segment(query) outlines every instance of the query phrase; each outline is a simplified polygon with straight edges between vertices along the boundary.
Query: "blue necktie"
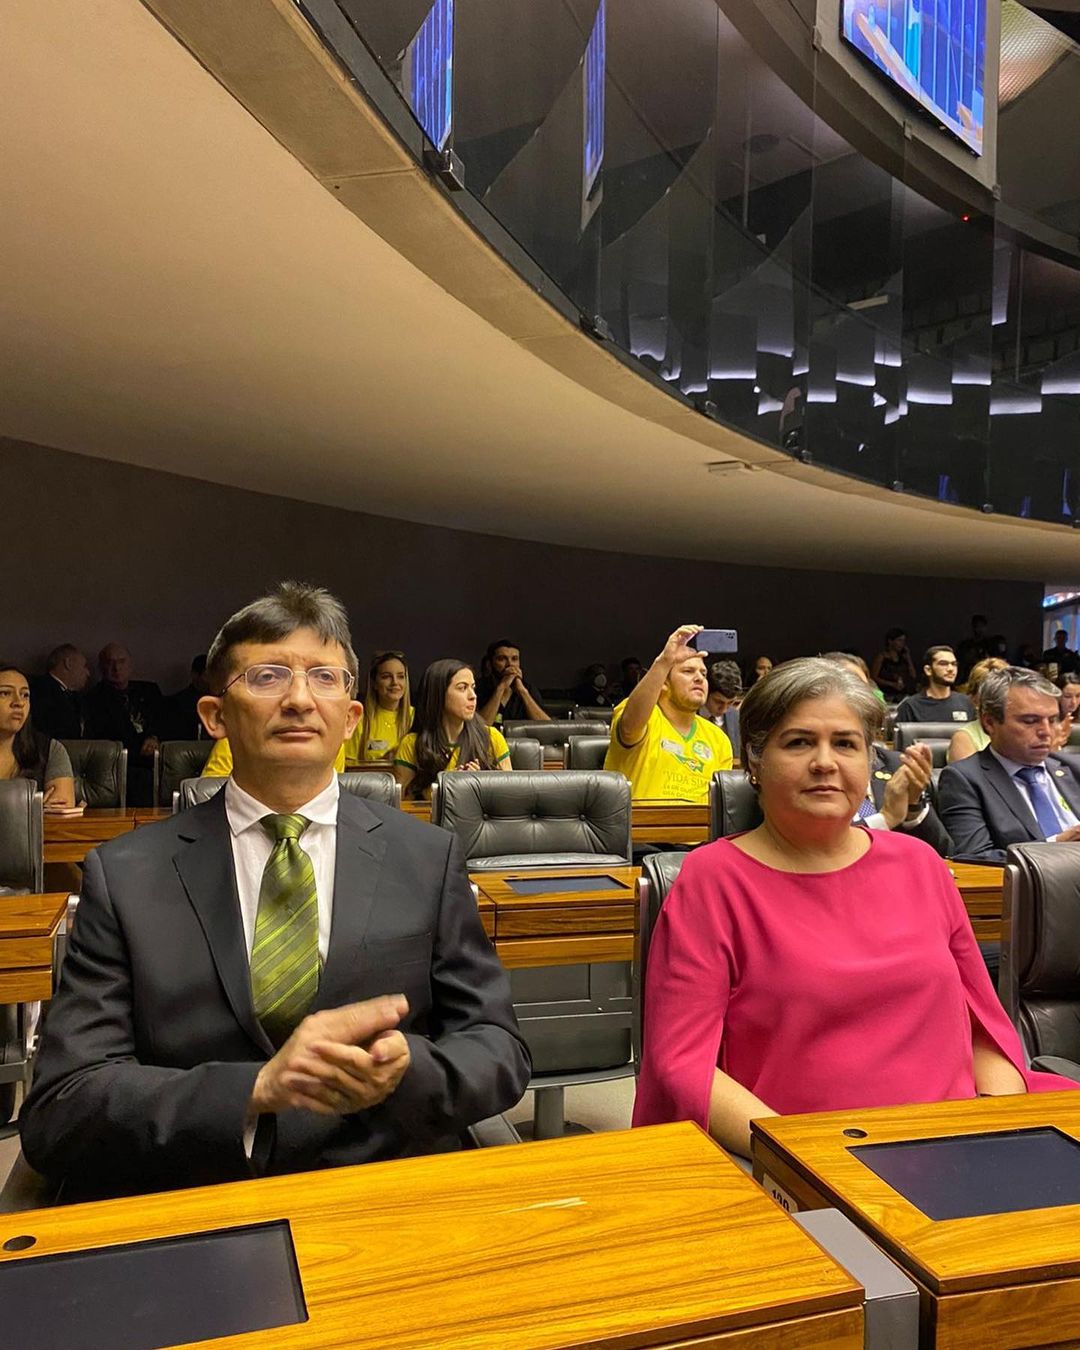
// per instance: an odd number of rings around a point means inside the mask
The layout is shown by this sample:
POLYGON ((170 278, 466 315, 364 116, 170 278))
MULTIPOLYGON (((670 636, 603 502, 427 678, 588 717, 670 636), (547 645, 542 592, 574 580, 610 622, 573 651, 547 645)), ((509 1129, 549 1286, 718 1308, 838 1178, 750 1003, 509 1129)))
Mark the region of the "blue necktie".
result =
POLYGON ((867 819, 876 813, 877 808, 873 800, 868 794, 862 800, 859 805, 855 818, 856 821, 862 821, 867 819))
POLYGON ((1043 785, 1043 774, 1037 766, 1025 766, 1016 771, 1015 777, 1021 780, 1029 787, 1032 804, 1039 827, 1045 840, 1056 836, 1061 830, 1057 814, 1048 797, 1043 785))

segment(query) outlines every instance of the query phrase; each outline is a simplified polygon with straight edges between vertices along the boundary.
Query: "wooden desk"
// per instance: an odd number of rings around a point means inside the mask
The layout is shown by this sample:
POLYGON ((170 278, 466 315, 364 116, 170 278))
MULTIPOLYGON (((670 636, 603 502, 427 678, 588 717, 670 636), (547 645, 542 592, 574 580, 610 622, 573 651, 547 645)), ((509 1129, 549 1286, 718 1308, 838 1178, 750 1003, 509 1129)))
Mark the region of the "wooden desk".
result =
POLYGON ((288 1219, 309 1318, 305 1323, 196 1343, 210 1350, 386 1350, 629 1350, 692 1346, 700 1350, 862 1350, 862 1290, 694 1126, 682 1124, 332 1170, 0 1217, 0 1244, 23 1234, 36 1239, 29 1251, 0 1254, 1 1262, 94 1247, 288 1219))
POLYGON ((470 877, 494 911, 494 945, 506 968, 547 966, 594 962, 628 961, 632 959, 636 913, 634 886, 641 869, 633 867, 599 867, 538 868, 536 872, 522 867, 505 871, 474 872, 470 877), (623 886, 625 890, 589 890, 587 881, 579 890, 518 894, 509 883, 509 879, 539 875, 552 879, 567 877, 611 877, 623 886))
POLYGON ((0 1004, 15 1004, 49 999, 52 995, 53 944, 67 907, 68 896, 66 892, 0 897, 0 1004))
POLYGON ((752 1124, 755 1175, 765 1175, 767 1189, 776 1186, 801 1208, 839 1207, 884 1248, 920 1286, 924 1350, 1008 1350, 1012 1347, 1080 1346, 1080 1205, 933 1222, 848 1152, 852 1145, 1049 1126, 1080 1140, 1080 1091, 982 1099, 908 1107, 826 1113, 763 1120, 752 1124), (865 1139, 845 1137, 844 1129, 865 1130, 865 1139))
POLYGON ((985 941, 1000 941, 1003 897, 1003 867, 947 861, 947 865, 954 876, 969 915, 976 938, 985 941))
POLYGON ((44 858, 46 863, 59 862, 82 862, 89 851, 100 844, 135 829, 135 808, 122 808, 89 808, 79 817, 50 817, 47 813, 44 822, 44 858))
POLYGON ((415 818, 430 822, 431 816, 431 801, 401 799, 400 807, 403 812, 415 818))
POLYGON ((632 804, 632 837, 634 845, 665 843, 694 846, 708 841, 709 834, 709 809, 707 805, 680 801, 650 801, 638 800, 632 804))

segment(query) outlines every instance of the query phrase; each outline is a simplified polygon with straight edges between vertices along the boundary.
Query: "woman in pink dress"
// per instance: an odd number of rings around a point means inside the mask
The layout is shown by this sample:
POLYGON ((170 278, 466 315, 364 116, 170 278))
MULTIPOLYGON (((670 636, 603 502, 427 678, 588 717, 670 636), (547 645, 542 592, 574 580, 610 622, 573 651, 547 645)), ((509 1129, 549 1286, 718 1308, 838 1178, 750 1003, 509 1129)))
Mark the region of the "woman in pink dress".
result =
POLYGON ((730 1151, 749 1156, 749 1120, 778 1114, 907 1103, 1074 1087, 1068 1080, 1027 1070, 1018 1037, 995 996, 958 891, 946 866, 928 845, 903 833, 852 826, 867 795, 870 748, 881 722, 881 702, 850 671, 815 657, 780 665, 750 690, 741 709, 742 754, 765 817, 759 828, 690 853, 655 925, 647 968, 644 1050, 633 1123, 694 1119, 730 1151))

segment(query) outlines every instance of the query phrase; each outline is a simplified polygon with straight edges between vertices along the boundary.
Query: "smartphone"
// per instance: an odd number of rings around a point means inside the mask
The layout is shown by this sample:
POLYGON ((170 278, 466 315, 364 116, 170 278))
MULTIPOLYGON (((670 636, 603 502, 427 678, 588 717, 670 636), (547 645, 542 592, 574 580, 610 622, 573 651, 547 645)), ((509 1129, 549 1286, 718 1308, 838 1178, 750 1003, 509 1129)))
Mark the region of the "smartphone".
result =
POLYGON ((735 654, 738 650, 738 639, 736 630, 723 630, 703 629, 691 638, 688 645, 700 652, 714 654, 735 654))

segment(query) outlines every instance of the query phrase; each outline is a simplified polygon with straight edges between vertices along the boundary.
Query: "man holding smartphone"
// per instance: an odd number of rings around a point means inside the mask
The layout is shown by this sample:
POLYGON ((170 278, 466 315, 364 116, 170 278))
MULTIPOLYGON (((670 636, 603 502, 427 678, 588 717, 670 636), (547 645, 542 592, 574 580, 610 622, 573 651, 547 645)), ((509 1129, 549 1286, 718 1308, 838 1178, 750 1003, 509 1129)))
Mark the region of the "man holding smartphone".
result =
POLYGON ((706 655, 689 644, 702 629, 701 625, 685 624, 675 630, 629 697, 615 708, 612 720, 611 739, 604 767, 622 773, 630 780, 634 800, 678 800, 706 804, 709 783, 714 771, 733 767, 732 745, 722 729, 699 715, 708 695, 706 655))

